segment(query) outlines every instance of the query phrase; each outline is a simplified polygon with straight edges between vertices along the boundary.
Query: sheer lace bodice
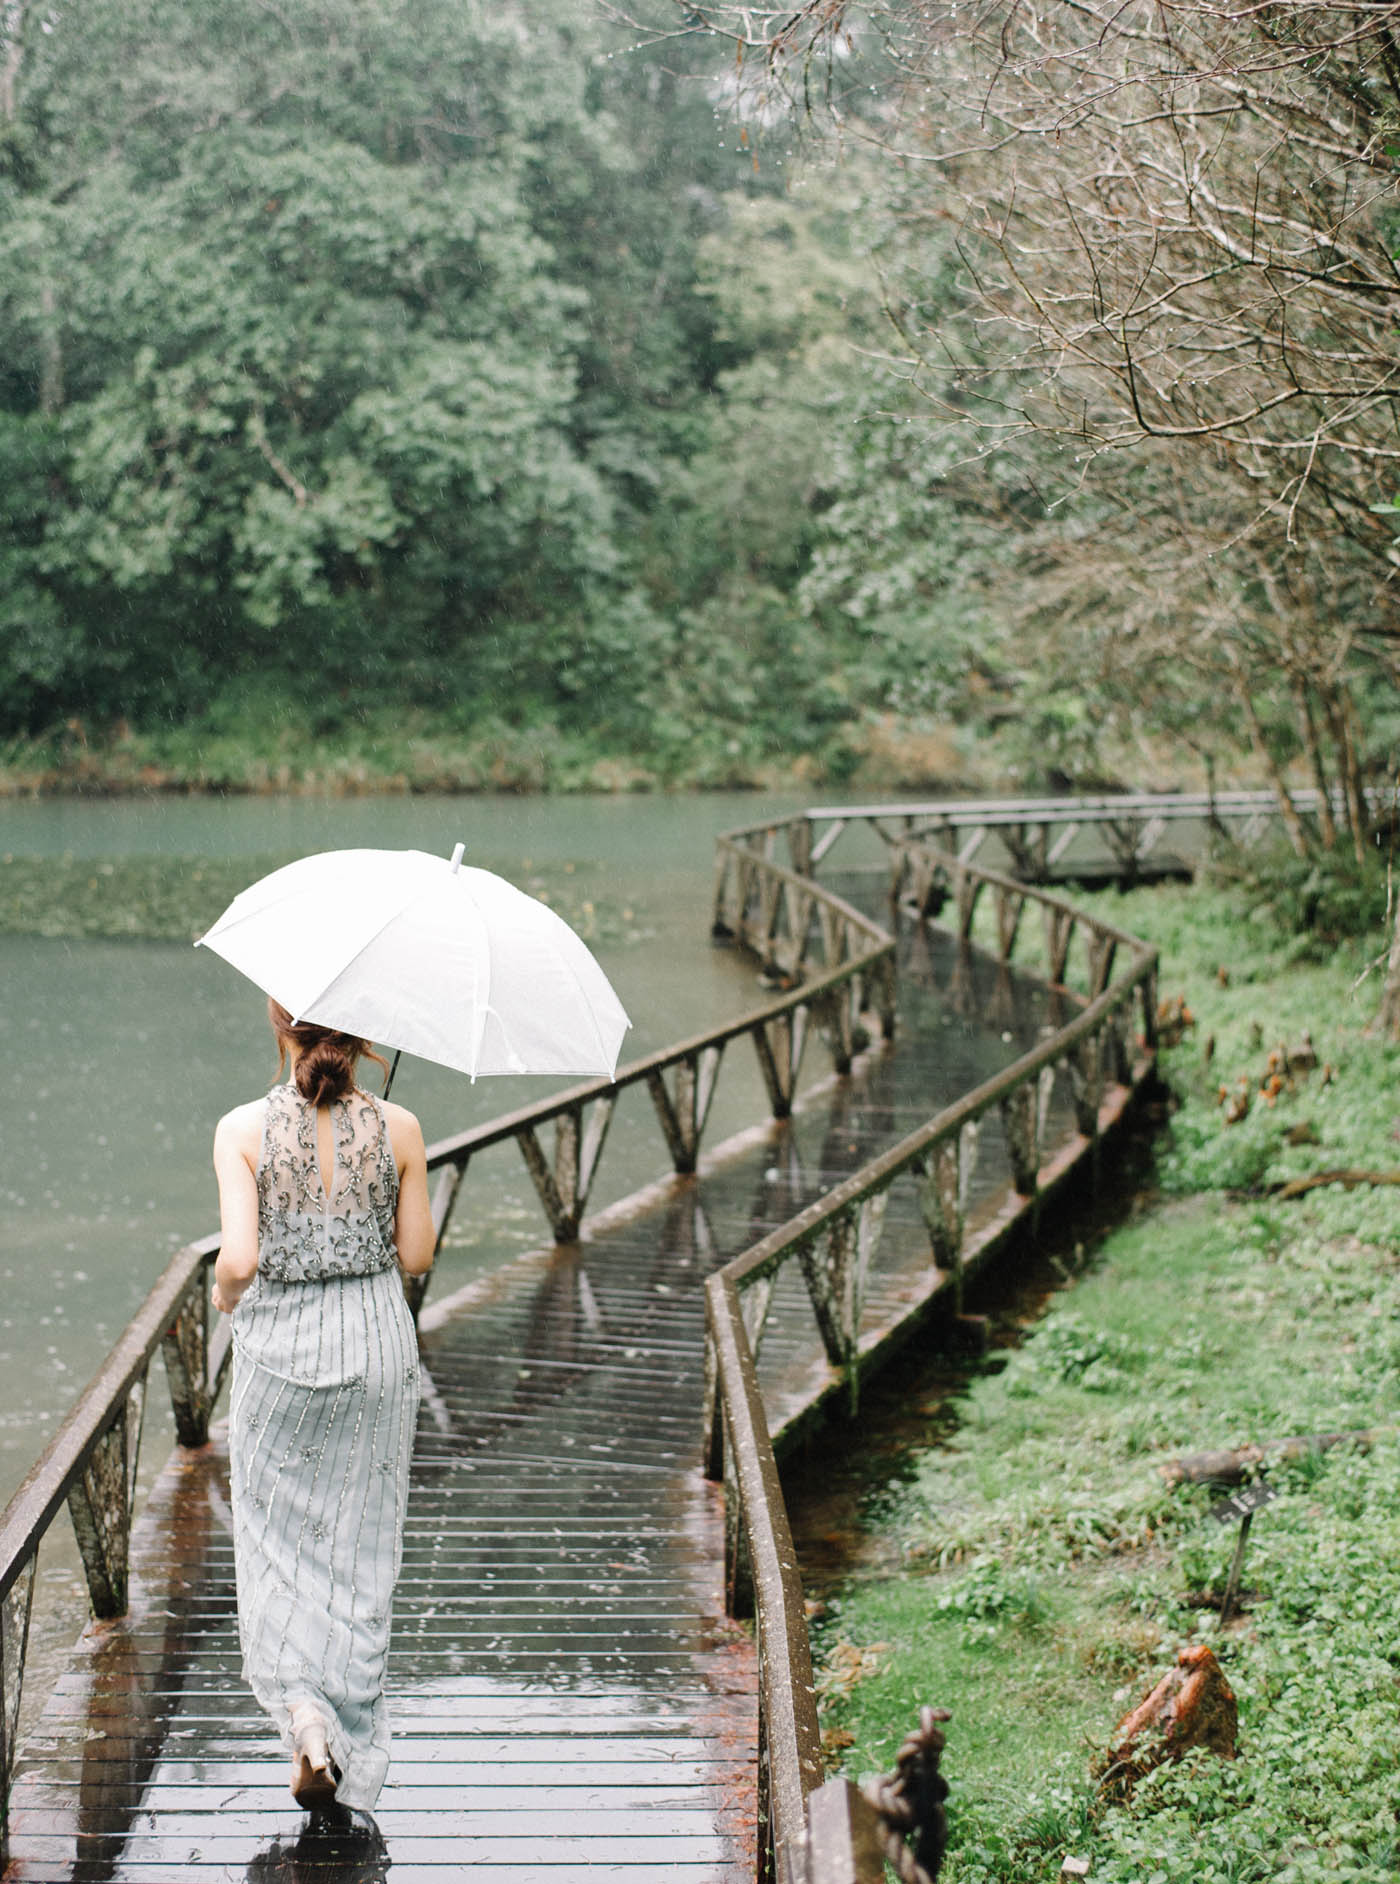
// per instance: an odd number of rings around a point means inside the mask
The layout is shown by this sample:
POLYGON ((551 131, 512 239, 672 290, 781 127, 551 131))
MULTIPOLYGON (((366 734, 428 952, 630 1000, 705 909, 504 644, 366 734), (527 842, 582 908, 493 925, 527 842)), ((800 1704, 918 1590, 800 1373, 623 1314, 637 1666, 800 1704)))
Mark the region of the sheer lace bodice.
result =
POLYGON ((259 1276, 284 1282, 373 1274, 394 1267, 396 1259, 393 1237, 398 1185, 382 1102, 358 1088, 330 1107, 334 1145, 334 1169, 330 1196, 326 1194, 319 1167, 316 1108, 291 1084, 275 1087, 268 1097, 257 1176, 259 1200, 259 1276))

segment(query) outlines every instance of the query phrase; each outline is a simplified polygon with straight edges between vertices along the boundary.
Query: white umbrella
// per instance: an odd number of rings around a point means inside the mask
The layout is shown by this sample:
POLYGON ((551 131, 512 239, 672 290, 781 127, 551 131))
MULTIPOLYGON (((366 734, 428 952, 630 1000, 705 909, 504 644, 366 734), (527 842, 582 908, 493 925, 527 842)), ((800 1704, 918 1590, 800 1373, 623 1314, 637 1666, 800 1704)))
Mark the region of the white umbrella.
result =
POLYGON ((442 1063, 470 1074, 613 1075, 628 1018, 595 957, 556 912, 493 873, 461 864, 462 844, 450 860, 420 852, 365 849, 319 853, 285 866, 242 891, 199 943, 218 953, 291 1012, 293 1016, 442 1063))

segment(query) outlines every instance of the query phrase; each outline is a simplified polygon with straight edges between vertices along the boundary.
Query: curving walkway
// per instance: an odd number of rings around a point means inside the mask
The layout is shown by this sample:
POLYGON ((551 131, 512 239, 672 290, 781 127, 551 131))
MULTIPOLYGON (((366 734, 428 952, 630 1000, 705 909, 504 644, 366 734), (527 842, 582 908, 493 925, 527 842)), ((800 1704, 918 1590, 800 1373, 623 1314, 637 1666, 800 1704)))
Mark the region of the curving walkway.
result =
MULTIPOLYGON (((239 1680, 225 1460, 219 1440, 171 1461, 136 1529, 130 1614, 88 1629, 16 1767, 6 1884, 200 1884, 200 1880, 345 1879, 444 1884, 467 1868, 483 1884, 579 1878, 714 1884, 755 1874, 756 1676, 751 1638, 724 1617, 722 1493, 699 1474, 704 1277, 1034 1041, 1045 1014, 1032 985, 979 969, 969 985, 966 959, 915 931, 901 959, 899 1036, 813 1095, 798 1115, 708 1159, 698 1177, 673 1179, 631 1215, 622 1207, 587 1225, 582 1240, 513 1263, 423 1322, 424 1395, 391 1664, 397 1747, 374 1838, 312 1838, 287 1794, 284 1763, 239 1680), (993 993, 1000 1004, 991 1028, 966 1019, 993 993)), ((823 1361, 805 1290, 779 1286, 763 1347, 764 1391, 776 1420, 823 1361)), ((895 1316, 928 1269, 928 1233, 915 1213, 892 1220, 869 1289, 895 1316)), ((1005 1181, 1005 1158, 989 1144, 978 1167, 977 1191, 989 1195, 1005 1181)))

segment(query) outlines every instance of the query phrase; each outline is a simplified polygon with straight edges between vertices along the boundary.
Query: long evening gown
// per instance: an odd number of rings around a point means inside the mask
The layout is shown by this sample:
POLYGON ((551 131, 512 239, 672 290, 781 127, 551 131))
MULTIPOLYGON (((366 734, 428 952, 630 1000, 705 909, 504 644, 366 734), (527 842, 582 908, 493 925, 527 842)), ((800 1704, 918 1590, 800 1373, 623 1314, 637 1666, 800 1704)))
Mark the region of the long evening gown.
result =
POLYGON ((389 1723, 383 1688, 393 1593, 398 1575, 419 1384, 415 1333, 396 1262, 393 1233, 398 1184, 382 1103, 358 1089, 331 1107, 335 1153, 331 1195, 325 1194, 318 1163, 316 1109, 289 1083, 269 1094, 258 1172, 259 1258, 257 1274, 233 1313, 234 1365, 229 1437, 239 1627, 246 1679, 290 1747, 292 1708, 308 1701, 325 1716, 330 1753, 341 1773, 337 1799, 349 1807, 372 1808, 388 1771, 389 1723))

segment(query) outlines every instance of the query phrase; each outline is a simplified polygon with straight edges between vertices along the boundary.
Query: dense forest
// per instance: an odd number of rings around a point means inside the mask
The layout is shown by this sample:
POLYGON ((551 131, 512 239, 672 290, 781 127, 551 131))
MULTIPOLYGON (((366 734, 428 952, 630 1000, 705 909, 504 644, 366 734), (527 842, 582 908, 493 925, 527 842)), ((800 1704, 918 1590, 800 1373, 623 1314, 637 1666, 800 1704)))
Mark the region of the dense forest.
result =
POLYGON ((1109 782, 1164 785, 1235 773, 1336 784, 1353 846, 1397 744, 1396 531, 1396 70, 1386 8, 1056 8, 809 5, 767 31, 750 9, 659 6, 640 20, 568 0, 124 0, 0 0, 0 738, 10 765, 76 754, 99 775, 124 750, 186 778, 238 783, 249 756, 354 747, 416 783, 1109 782))
POLYGON ((724 779, 773 756, 818 753, 829 768, 861 703, 879 703, 884 670, 797 598, 821 535, 826 438, 865 376, 851 348, 876 312, 848 201, 805 199, 776 151, 756 167, 723 101, 712 42, 648 48, 571 0, 179 3, 78 1, 58 11, 9 0, 0 16, 0 732, 97 741, 114 728, 254 734, 261 725, 325 735, 408 714, 427 729, 583 737, 585 750, 634 757, 663 776, 724 779))

